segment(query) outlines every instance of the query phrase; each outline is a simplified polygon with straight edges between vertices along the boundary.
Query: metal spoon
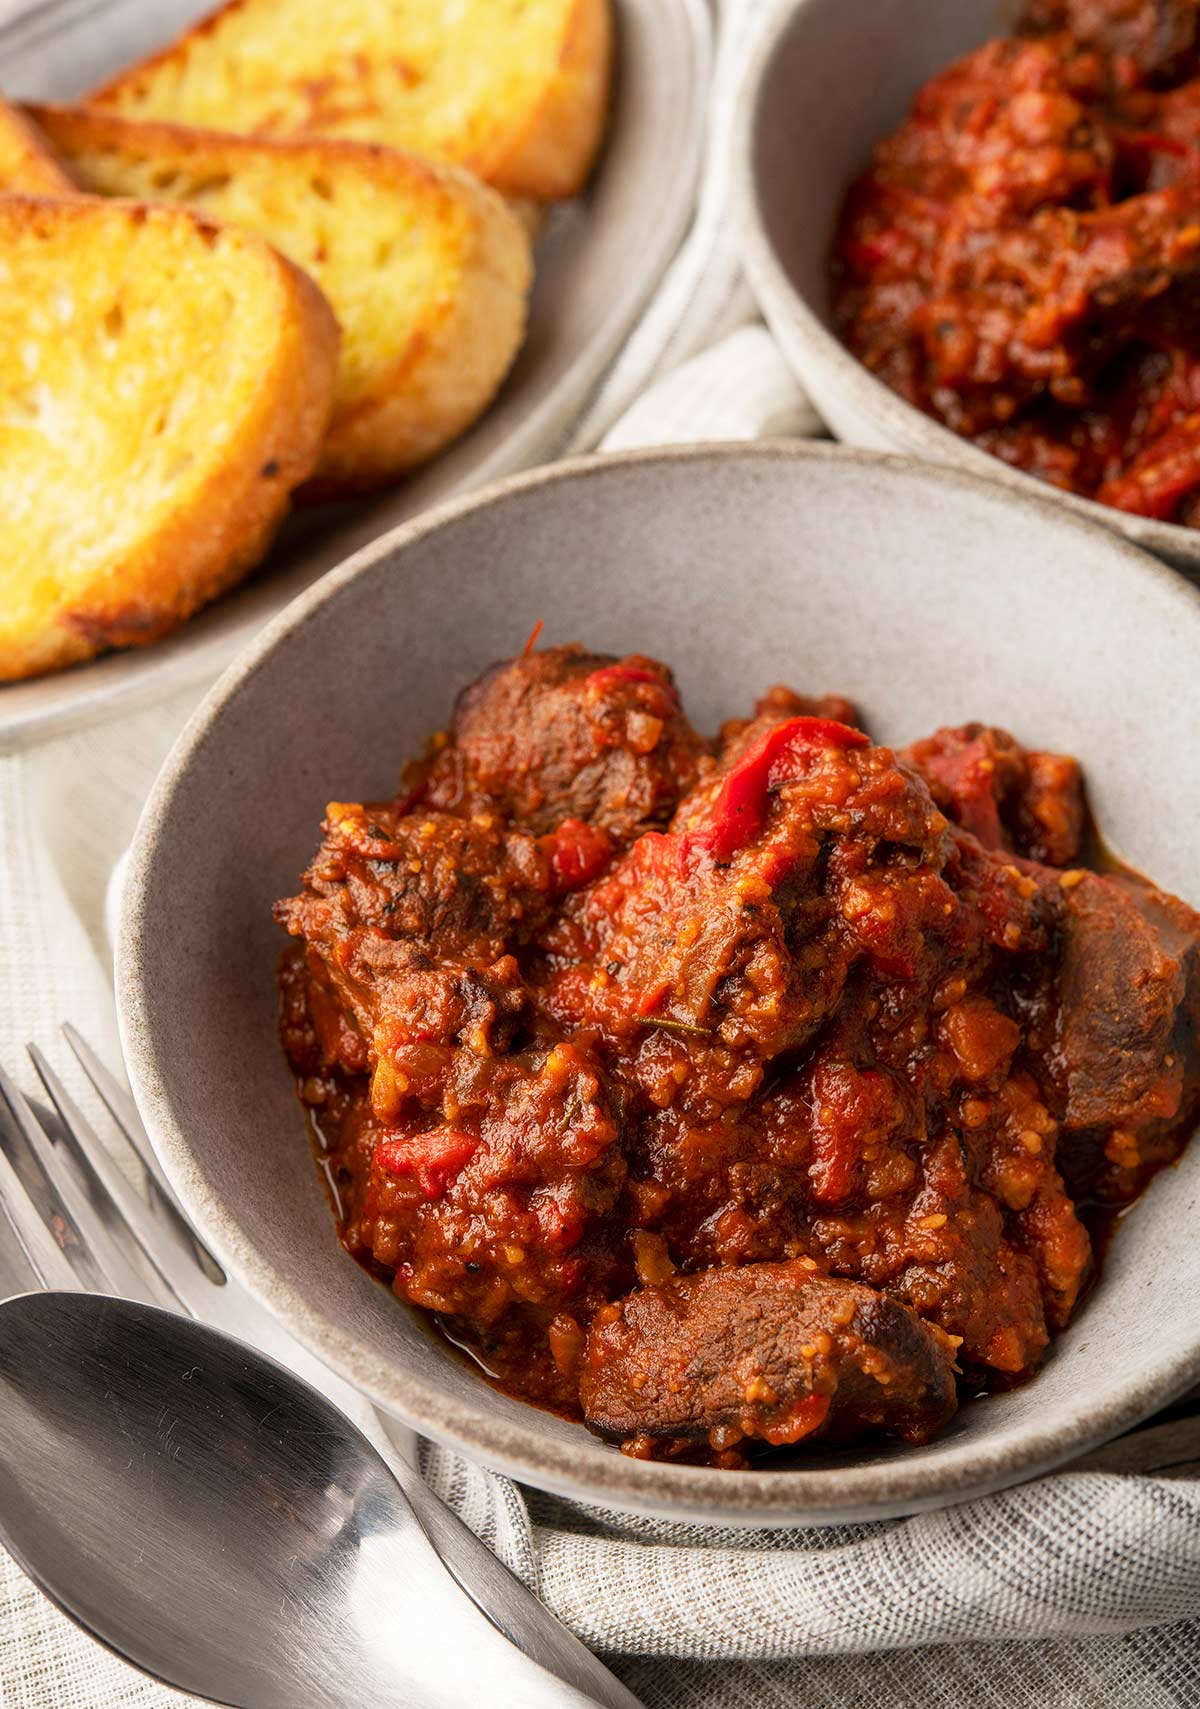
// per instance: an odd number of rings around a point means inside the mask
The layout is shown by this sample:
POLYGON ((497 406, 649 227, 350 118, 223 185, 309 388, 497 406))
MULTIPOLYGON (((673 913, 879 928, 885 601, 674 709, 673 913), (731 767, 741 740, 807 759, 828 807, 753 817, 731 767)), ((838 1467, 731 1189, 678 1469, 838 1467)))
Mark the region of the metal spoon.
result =
POLYGON ((511 1709, 640 1708, 635 1698, 593 1657, 567 1685, 520 1652, 465 1598, 443 1566, 387 1466, 363 1436, 320 1394, 280 1366, 223 1333, 142 1304, 75 1294, 33 1294, 0 1303, 0 1539, 42 1589, 85 1629, 124 1658, 168 1684, 235 1709, 457 1709, 482 1697, 511 1709))

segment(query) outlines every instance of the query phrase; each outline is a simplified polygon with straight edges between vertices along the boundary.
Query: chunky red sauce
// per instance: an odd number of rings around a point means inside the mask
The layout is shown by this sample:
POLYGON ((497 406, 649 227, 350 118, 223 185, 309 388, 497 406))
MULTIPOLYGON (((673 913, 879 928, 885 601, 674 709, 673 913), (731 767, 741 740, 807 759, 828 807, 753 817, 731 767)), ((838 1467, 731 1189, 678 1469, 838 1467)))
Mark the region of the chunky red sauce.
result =
POLYGON ((516 1394, 576 1416, 635 1455, 684 1455, 725 1466, 806 1440, 934 1434, 964 1395, 1029 1377, 1073 1311, 1093 1268, 1092 1243, 1075 1203, 1120 1207, 1179 1149, 1200 1104, 1200 916, 1131 875, 1091 869, 1079 767, 980 725, 943 731, 900 752, 872 743, 852 705, 775 690, 710 743, 690 726, 666 666, 559 646, 498 666, 460 696, 452 727, 389 802, 330 805, 318 856, 277 916, 293 937, 281 972, 283 1041, 323 1142, 344 1244, 516 1394))
POLYGON ((1057 486, 1128 512, 1193 526, 1200 521, 1200 15, 1196 0, 1031 0, 1018 34, 989 42, 926 84, 901 129, 877 147, 871 166, 848 195, 834 249, 836 320, 846 343, 870 370, 906 400, 1001 459, 1057 486))

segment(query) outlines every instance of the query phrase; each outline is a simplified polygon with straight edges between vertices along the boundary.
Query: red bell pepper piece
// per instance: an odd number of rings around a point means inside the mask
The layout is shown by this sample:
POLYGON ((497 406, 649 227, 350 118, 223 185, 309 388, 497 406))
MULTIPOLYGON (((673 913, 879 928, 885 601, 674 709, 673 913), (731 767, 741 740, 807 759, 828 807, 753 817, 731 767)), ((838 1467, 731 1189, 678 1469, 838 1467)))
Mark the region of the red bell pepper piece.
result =
POLYGON ((430 1200, 441 1199, 450 1183, 467 1165, 478 1148, 479 1140, 465 1133, 449 1128, 435 1128, 425 1133, 399 1136, 381 1141, 375 1154, 381 1170, 392 1176, 415 1178, 424 1197, 430 1200))
POLYGON ((597 669, 585 678, 586 685, 604 688, 621 684, 646 684, 654 686, 668 696, 673 705, 678 706, 678 691, 658 674, 644 667, 619 662, 597 669))
POLYGON ((1180 158, 1185 158, 1195 152, 1194 146, 1182 140, 1162 133, 1116 129, 1113 134, 1118 147, 1141 153, 1165 153, 1180 158))
POLYGON ((711 824, 684 837, 690 847, 702 849, 718 861, 726 861, 760 834, 766 822, 770 791, 803 774, 806 760, 824 750, 857 748, 870 744, 867 735, 840 722, 811 715, 790 719, 767 730, 730 769, 713 804, 711 824))

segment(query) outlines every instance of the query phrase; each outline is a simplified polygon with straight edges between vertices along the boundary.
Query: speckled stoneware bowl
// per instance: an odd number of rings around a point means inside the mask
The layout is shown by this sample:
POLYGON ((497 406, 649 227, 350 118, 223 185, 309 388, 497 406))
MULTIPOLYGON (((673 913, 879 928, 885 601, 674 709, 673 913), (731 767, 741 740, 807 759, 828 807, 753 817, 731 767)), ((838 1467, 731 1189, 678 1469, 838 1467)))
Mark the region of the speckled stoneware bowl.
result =
POLYGON ((1108 527, 1200 578, 1200 531, 1139 518, 1055 490, 987 455, 896 395, 849 354, 831 329, 828 256, 844 191, 869 162, 872 148, 901 122, 918 90, 932 75, 989 38, 1007 31, 1021 8, 1016 0, 800 0, 782 14, 754 57, 741 90, 737 150, 746 264, 753 288, 786 358, 836 436, 852 444, 935 459, 989 476, 1028 494, 1049 494, 1057 504, 1108 527))
POLYGON ((391 793, 401 764, 448 716, 456 690, 493 661, 519 649, 539 618, 548 643, 579 638, 598 649, 648 651, 673 663, 693 720, 709 731, 774 681, 853 695, 879 738, 900 741, 975 716, 1084 758, 1099 819, 1116 848, 1167 886, 1200 903, 1200 748, 1194 740, 1200 592, 1128 544, 1054 506, 960 474, 828 446, 702 448, 591 460, 519 477, 381 539, 292 604, 223 677, 186 730, 152 793, 133 850, 119 942, 119 997, 131 1077, 146 1123, 183 1201, 219 1254, 294 1334, 382 1405, 422 1430, 530 1483, 617 1508, 755 1524, 845 1520, 949 1503, 1032 1475, 1127 1427, 1200 1377, 1200 1149, 1159 1178, 1119 1235, 1100 1284, 1038 1378, 1020 1392, 967 1405, 941 1438, 920 1449, 884 1445, 805 1458, 791 1468, 737 1474, 635 1462, 571 1424, 495 1393, 339 1249, 276 1033, 274 899, 291 891, 314 848, 325 801, 391 793))

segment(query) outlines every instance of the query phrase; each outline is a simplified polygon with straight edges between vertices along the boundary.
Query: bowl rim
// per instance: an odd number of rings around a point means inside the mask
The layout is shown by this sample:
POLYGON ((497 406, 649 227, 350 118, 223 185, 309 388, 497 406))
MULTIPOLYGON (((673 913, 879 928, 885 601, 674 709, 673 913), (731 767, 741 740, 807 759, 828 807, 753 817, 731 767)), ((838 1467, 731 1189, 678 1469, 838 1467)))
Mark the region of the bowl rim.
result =
POLYGON ((734 220, 749 285, 789 363, 798 343, 867 419, 873 421, 900 454, 945 464, 985 477, 1029 497, 1048 496, 1053 504, 1101 526, 1178 565, 1200 568, 1200 530, 1137 515, 1055 487, 990 455, 899 396, 860 362, 828 327, 792 278, 768 232, 755 157, 755 141, 764 86, 788 33, 813 0, 791 0, 772 16, 748 57, 736 94, 733 133, 734 220))
POLYGON ((223 713, 276 648, 384 557, 401 557, 412 545, 462 518, 552 485, 617 475, 625 468, 729 462, 845 465, 1039 511, 1044 525, 1076 538, 1079 548, 1108 553, 1128 576, 1155 584, 1184 622, 1200 625, 1200 590, 1117 534, 1069 514, 1039 492, 1015 495, 995 483, 952 467, 824 442, 716 442, 583 456, 521 473, 449 501, 371 542, 303 593, 273 619, 217 681, 188 721, 156 779, 138 823, 122 888, 115 946, 117 1007, 122 1044, 134 1096, 157 1155, 190 1218, 227 1269, 294 1338, 384 1411, 488 1467, 553 1493, 621 1510, 744 1526, 775 1526, 885 1518, 974 1499, 1053 1468, 1110 1440, 1170 1402, 1200 1378, 1200 1323, 1194 1345, 1163 1359, 1148 1379, 1118 1385, 1103 1408, 1090 1407, 1073 1421, 1027 1430, 1018 1442, 954 1444, 935 1462, 915 1463, 902 1452, 886 1460, 821 1468, 731 1472, 629 1459, 580 1428, 577 1446, 545 1439, 523 1422, 490 1420, 484 1405, 457 1401, 436 1384, 422 1383, 371 1351, 294 1289, 243 1235, 237 1217, 213 1191, 180 1119, 152 1043, 152 1011, 144 979, 149 923, 144 902, 160 836, 191 764, 212 738, 223 713))

